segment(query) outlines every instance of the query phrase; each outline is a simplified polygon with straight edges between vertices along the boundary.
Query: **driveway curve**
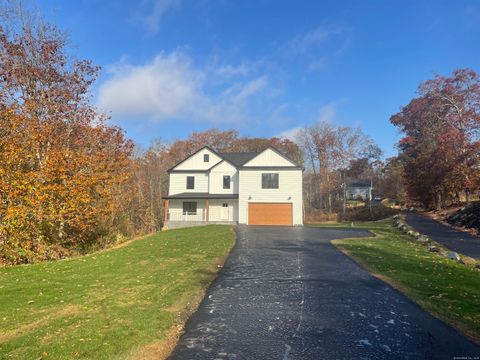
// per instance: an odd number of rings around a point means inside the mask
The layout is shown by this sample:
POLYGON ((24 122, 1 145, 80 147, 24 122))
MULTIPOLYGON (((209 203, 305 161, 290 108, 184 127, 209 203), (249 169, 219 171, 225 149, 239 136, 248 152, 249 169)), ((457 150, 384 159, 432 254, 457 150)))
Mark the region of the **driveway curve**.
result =
POLYGON ((480 258, 480 238, 463 231, 457 230, 420 214, 410 213, 406 215, 407 223, 421 233, 431 238, 435 241, 442 244, 449 249, 458 253, 469 256, 473 258, 480 258))
POLYGON ((465 357, 473 358, 480 355, 480 348, 450 327, 428 314, 400 293, 372 276, 329 243, 332 239, 370 236, 368 231, 312 228, 252 227, 238 227, 238 238, 237 243, 219 276, 209 289, 198 310, 187 323, 187 328, 169 359, 284 359, 449 359, 465 357))

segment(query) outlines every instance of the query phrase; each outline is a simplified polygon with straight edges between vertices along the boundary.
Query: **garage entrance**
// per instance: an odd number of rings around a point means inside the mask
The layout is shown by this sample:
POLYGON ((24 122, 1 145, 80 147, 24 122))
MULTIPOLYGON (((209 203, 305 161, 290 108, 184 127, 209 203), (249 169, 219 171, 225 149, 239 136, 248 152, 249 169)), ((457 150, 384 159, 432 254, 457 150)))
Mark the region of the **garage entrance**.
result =
POLYGON ((248 205, 248 225, 293 225, 292 210, 292 203, 254 203, 250 202, 248 205))

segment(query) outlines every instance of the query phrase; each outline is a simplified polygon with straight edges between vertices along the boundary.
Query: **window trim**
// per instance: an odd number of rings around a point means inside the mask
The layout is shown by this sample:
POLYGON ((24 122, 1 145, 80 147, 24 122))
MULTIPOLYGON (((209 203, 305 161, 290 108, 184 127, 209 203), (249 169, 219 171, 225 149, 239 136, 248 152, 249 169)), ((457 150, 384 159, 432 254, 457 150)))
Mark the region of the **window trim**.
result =
POLYGON ((261 188, 264 189, 279 189, 279 173, 262 173, 261 176, 261 188))
POLYGON ((198 209, 198 205, 196 201, 183 201, 182 206, 182 214, 186 216, 188 211, 188 215, 197 215, 198 209), (195 205, 190 207, 193 209, 194 207, 194 211, 190 212, 189 212, 188 208, 187 211, 185 205, 187 204, 191 205, 193 204, 195 205))
POLYGON ((195 176, 186 176, 186 189, 189 190, 194 190, 195 188, 195 176), (189 181, 191 178, 191 187, 189 187, 189 181))
POLYGON ((229 175, 223 175, 223 180, 222 185, 223 183, 223 189, 231 189, 231 176, 229 175), (225 180, 228 179, 228 188, 226 185, 225 180))
POLYGON ((203 157, 204 162, 209 162, 209 154, 204 154, 203 157))

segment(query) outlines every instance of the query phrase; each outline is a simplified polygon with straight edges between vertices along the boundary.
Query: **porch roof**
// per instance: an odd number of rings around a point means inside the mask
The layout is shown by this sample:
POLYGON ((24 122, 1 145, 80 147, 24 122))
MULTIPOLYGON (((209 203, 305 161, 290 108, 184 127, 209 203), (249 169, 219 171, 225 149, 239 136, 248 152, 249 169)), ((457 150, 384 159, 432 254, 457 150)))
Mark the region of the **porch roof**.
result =
POLYGON ((164 196, 161 198, 165 199, 238 199, 238 194, 219 194, 203 193, 183 192, 185 193, 174 194, 176 195, 164 196))

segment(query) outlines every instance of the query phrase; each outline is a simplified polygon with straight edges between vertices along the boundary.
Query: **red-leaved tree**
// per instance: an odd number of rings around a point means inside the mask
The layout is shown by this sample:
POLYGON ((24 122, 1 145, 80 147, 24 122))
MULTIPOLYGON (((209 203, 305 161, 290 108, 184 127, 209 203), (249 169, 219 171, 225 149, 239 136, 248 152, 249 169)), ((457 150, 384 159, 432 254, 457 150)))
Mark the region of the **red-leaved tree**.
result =
POLYGON ((422 202, 426 206, 440 208, 447 197, 459 197, 459 193, 464 191, 468 202, 470 193, 478 186, 479 168, 480 132, 480 80, 478 74, 470 69, 461 69, 453 72, 451 77, 438 76, 421 84, 418 89, 418 97, 414 98, 398 113, 392 116, 390 120, 393 124, 401 129, 405 136, 398 144, 404 162, 405 172, 405 182, 410 199, 422 202))

